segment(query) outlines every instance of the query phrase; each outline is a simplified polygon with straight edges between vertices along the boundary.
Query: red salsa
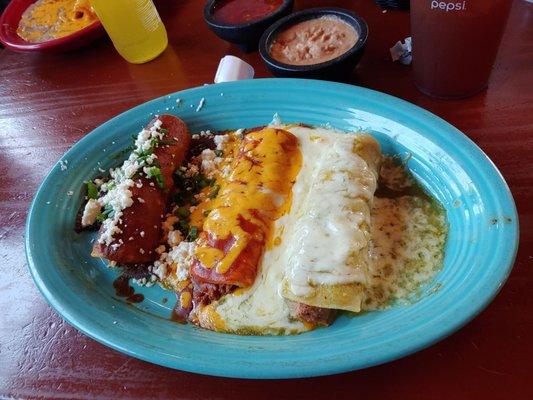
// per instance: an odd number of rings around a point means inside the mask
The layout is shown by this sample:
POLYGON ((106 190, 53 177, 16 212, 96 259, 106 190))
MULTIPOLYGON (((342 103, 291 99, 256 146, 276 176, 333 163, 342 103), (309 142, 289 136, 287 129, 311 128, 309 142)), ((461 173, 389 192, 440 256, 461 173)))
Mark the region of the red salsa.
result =
POLYGON ((283 0, 223 0, 216 3, 213 14, 214 19, 218 22, 228 24, 241 24, 260 19, 272 13, 282 5, 283 0))

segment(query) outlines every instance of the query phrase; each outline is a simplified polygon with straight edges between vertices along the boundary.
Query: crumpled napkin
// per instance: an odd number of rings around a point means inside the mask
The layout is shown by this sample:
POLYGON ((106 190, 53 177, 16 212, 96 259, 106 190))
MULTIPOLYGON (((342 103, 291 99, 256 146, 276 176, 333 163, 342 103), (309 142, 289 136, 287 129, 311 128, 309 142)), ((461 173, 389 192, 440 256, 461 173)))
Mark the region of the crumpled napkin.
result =
POLYGON ((393 61, 399 61, 402 65, 407 65, 411 64, 412 60, 412 52, 411 37, 406 37, 403 42, 399 40, 394 46, 390 48, 390 53, 393 61))

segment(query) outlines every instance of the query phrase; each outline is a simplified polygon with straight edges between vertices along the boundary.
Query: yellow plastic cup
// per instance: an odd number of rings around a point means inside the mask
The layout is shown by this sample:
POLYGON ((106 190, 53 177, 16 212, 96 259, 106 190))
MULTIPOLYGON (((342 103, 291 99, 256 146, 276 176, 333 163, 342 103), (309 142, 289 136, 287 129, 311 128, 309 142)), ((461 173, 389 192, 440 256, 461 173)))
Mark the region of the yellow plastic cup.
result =
POLYGON ((152 0, 91 0, 91 4, 97 15, 120 55, 129 62, 137 64, 147 62, 155 58, 163 52, 169 43, 165 27, 152 0))

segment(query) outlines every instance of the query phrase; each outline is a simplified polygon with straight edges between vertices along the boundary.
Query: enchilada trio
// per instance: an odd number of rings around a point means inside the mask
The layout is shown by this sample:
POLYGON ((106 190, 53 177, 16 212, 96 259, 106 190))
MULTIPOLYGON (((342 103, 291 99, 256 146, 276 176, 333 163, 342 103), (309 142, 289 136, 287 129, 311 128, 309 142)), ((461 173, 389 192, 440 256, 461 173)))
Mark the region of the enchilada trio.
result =
MULTIPOLYGON (((178 294, 175 312, 181 319, 215 331, 245 334, 294 334, 330 324, 339 310, 359 312, 374 304, 376 292, 385 302, 394 298, 389 274, 384 274, 385 267, 376 270, 376 251, 382 244, 377 232, 392 223, 386 218, 381 218, 376 231, 374 199, 383 158, 378 142, 366 133, 341 133, 323 128, 300 125, 274 125, 246 130, 242 129, 214 134, 209 131, 191 135, 182 120, 170 115, 160 115, 153 120, 136 137, 133 151, 123 165, 110 171, 110 175, 87 182, 87 202, 79 216, 82 228, 100 226, 91 255, 107 259, 112 266, 119 266, 139 284, 158 284, 178 294)), ((421 225, 433 224, 434 232, 431 241, 418 243, 430 256, 421 263, 436 271, 441 262, 446 231, 442 208, 431 206, 428 198, 415 202, 405 201, 420 218, 413 224, 403 220, 403 230, 416 234, 421 225)), ((378 202, 385 211, 399 203, 397 198, 378 202)), ((385 259, 398 250, 396 245, 386 249, 388 253, 377 257, 385 259)), ((411 265, 413 261, 404 256, 404 265, 411 265)), ((405 197, 405 186, 397 192, 405 197)))

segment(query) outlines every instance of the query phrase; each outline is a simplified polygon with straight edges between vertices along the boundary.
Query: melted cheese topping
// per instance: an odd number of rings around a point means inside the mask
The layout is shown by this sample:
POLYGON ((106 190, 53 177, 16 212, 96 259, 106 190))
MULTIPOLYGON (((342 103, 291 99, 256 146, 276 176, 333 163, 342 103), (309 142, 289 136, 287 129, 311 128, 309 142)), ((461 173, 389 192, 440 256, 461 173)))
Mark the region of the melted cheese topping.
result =
MULTIPOLYGON (((254 283, 251 287, 225 296, 211 305, 209 312, 216 312, 225 323, 225 331, 247 334, 294 334, 313 329, 312 325, 302 323, 291 315, 291 305, 281 296, 281 285, 288 268, 288 256, 299 243, 292 243, 290 239, 302 225, 301 209, 296 205, 303 204, 308 197, 311 188, 319 197, 323 187, 314 183, 314 179, 324 163, 335 164, 340 167, 346 166, 346 161, 341 158, 331 158, 330 149, 334 148, 336 152, 344 152, 345 147, 350 154, 350 162, 353 158, 352 147, 354 135, 334 132, 323 128, 308 128, 297 126, 281 126, 281 128, 288 130, 298 138, 300 151, 303 156, 301 168, 292 189, 292 206, 287 214, 275 221, 273 242, 278 244, 267 248, 260 263, 258 275, 254 283)), ((338 219, 340 194, 330 193, 320 198, 323 203, 324 210, 328 210, 328 218, 338 219)), ((333 253, 350 243, 344 238, 340 243, 328 242, 328 247, 323 247, 320 253, 320 257, 338 257, 333 253)), ((354 193, 371 196, 372 188, 353 189, 354 193)), ((324 241, 325 237, 316 237, 319 243, 324 241)), ((347 278, 352 279, 351 272, 347 278)))
POLYGON ((39 0, 28 7, 22 16, 17 30, 17 34, 26 41, 34 43, 42 42, 66 36, 87 26, 98 20, 96 15, 89 4, 89 0, 39 0))
POLYGON ((219 194, 212 203, 212 209, 203 224, 203 231, 217 239, 224 240, 231 237, 233 242, 227 251, 209 246, 205 241, 199 240, 195 253, 196 258, 207 268, 216 268, 216 272, 223 273, 227 271, 251 240, 252 234, 242 229, 243 219, 258 228, 257 240, 264 243, 270 237, 273 221, 285 213, 290 205, 290 190, 301 165, 301 157, 294 136, 287 131, 271 128, 267 128, 247 134, 242 141, 234 140, 229 174, 220 176, 217 180, 220 186, 219 194))
MULTIPOLYGON (((298 138, 301 167, 290 174, 297 174, 291 193, 287 193, 285 202, 280 209, 269 208, 274 215, 282 215, 273 222, 269 240, 259 264, 257 278, 251 287, 239 289, 196 311, 195 322, 206 329, 243 334, 294 334, 314 329, 312 325, 303 323, 292 316, 292 304, 282 296, 282 282, 290 265, 287 257, 300 245, 292 240, 294 233, 302 229, 302 224, 309 215, 302 213, 300 205, 311 199, 309 191, 313 190, 313 204, 319 201, 325 203, 317 206, 326 219, 323 226, 314 227, 321 230, 329 229, 333 223, 342 224, 341 214, 347 210, 338 206, 347 203, 350 197, 359 196, 365 199, 372 198, 373 180, 368 176, 351 187, 339 192, 329 189, 352 177, 349 168, 366 168, 354 159, 351 153, 354 135, 338 133, 327 129, 295 126, 276 126, 290 132, 298 138), (324 176, 329 183, 325 186, 315 178, 324 176)), ((445 213, 430 199, 417 195, 394 198, 374 198, 371 222, 366 215, 354 215, 356 222, 370 223, 372 241, 369 270, 366 279, 367 297, 362 309, 370 310, 387 306, 392 300, 403 299, 414 293, 419 286, 432 278, 441 266, 446 235, 445 213)), ((237 161, 243 137, 230 133, 224 140, 225 159, 217 166, 215 177, 222 186, 234 176, 233 169, 240 165, 239 177, 246 176, 246 165, 237 161)), ((167 273, 174 277, 179 284, 173 286, 177 291, 189 284, 188 270, 194 251, 194 243, 180 243, 187 246, 186 257, 172 258, 172 264, 167 273)), ((329 240, 325 246, 324 237, 315 235, 317 246, 322 245, 321 251, 314 249, 316 258, 340 260, 339 252, 345 251, 350 239, 338 237, 339 243, 329 240)), ((402 170, 385 163, 379 184, 399 190, 412 183, 402 170), (404 182, 400 186, 393 182, 404 182)), ((191 224, 201 227, 206 221, 205 212, 213 209, 221 201, 205 199, 192 211, 191 224)), ((241 203, 251 207, 253 203, 247 198, 241 198, 234 206, 241 209, 241 203)), ((341 279, 362 279, 352 270, 341 279)), ((261 178, 256 176, 245 178, 257 186, 261 178)), ((224 230, 215 223, 214 228, 225 234, 233 228, 224 230)), ((186 294, 181 301, 186 305, 190 300, 186 294)), ((333 281, 340 278, 332 274, 333 281)))
MULTIPOLYGON (((251 287, 239 290, 223 297, 218 301, 213 303, 210 308, 209 313, 216 312, 220 319, 224 321, 225 331, 243 334, 287 334, 296 334, 313 328, 292 317, 289 305, 281 295, 280 291, 285 272, 285 264, 283 260, 284 253, 286 249, 282 240, 281 245, 272 247, 266 250, 260 263, 257 278, 251 287)), ((296 221, 288 214, 275 221, 275 232, 279 235, 283 227, 296 221)))

